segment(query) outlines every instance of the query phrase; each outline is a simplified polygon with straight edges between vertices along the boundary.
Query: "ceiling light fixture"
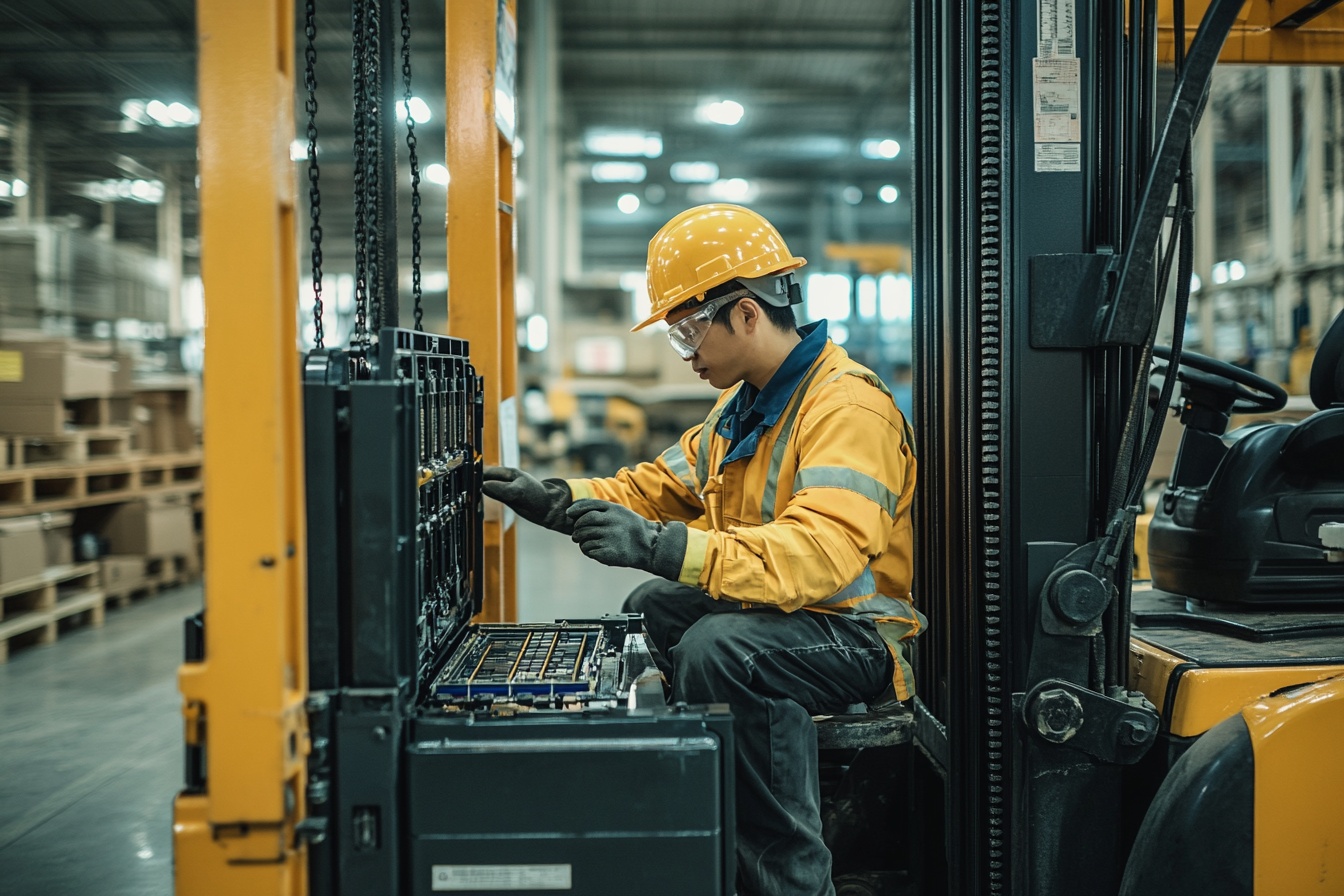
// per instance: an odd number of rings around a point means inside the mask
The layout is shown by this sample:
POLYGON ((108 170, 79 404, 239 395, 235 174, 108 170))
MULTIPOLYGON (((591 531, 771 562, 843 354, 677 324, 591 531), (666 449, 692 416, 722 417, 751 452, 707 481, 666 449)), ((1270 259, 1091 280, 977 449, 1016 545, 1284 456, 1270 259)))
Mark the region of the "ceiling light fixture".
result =
POLYGON ((167 103, 157 99, 128 99, 121 104, 120 110, 126 119, 142 126, 156 125, 163 127, 188 127, 199 124, 199 111, 193 107, 178 101, 167 103))
POLYGON ((719 179, 707 186, 707 194, 712 199, 730 202, 739 202, 748 200, 753 194, 752 184, 744 178, 719 179))
POLYGON ((442 164, 434 163, 427 166, 424 171, 425 178, 431 182, 443 186, 447 186, 450 181, 450 175, 448 169, 442 164))
POLYGON ((685 161, 673 163, 670 167, 670 176, 673 181, 680 183, 712 183, 718 179, 719 169, 716 163, 707 161, 685 161))
POLYGON ((633 214, 639 209, 641 203, 639 197, 632 193, 625 193, 620 196, 617 202, 618 209, 623 213, 628 215, 633 214))
POLYGON ((595 162, 591 167, 591 176, 593 181, 599 183, 641 183, 646 179, 647 173, 646 165, 639 162, 617 161, 595 162))
POLYGON ((901 147, 897 141, 889 138, 884 139, 872 138, 863 140, 860 145, 860 152, 863 157, 871 159, 891 160, 899 155, 901 147))
POLYGON ((420 124, 430 121, 432 117, 431 109, 421 97, 412 96, 409 101, 399 100, 396 105, 397 120, 404 123, 407 118, 407 108, 408 104, 410 114, 416 124, 420 124))
POLYGON ((863 198, 863 192, 858 186, 851 185, 845 187, 842 192, 842 197, 847 204, 854 205, 859 204, 863 198))
POLYGON ((156 204, 161 203, 164 195, 164 186, 161 180, 127 179, 107 179, 100 181, 91 181, 80 184, 76 190, 79 194, 98 202, 110 202, 128 200, 148 204, 156 204))
POLYGON ((885 203, 890 204, 895 203, 899 197, 899 189, 890 183, 879 188, 878 195, 880 200, 885 203))
POLYGON ((654 159, 662 155, 663 148, 662 134, 656 132, 603 128, 589 129, 583 139, 584 150, 592 155, 619 156, 641 156, 654 159))
POLYGON ((711 100, 701 103, 696 110, 695 117, 698 122, 717 124, 727 126, 735 126, 740 122, 744 114, 744 107, 738 102, 731 100, 711 100))

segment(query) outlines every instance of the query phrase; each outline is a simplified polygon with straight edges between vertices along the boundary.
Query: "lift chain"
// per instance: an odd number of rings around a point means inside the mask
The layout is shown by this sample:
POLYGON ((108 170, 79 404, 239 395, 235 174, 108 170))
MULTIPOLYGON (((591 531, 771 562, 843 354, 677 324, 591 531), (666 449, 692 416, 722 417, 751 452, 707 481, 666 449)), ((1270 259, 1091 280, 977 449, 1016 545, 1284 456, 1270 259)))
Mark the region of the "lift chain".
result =
POLYGON ((369 280, 366 255, 366 237, 365 178, 368 165, 364 115, 366 38, 365 23, 366 0, 353 0, 352 6, 353 144, 354 167, 353 171, 355 291, 356 319, 351 338, 351 349, 368 345, 368 296, 369 280))
POLYGON ((367 282, 371 328, 375 330, 381 327, 382 312, 380 288, 381 278, 379 196, 382 96, 380 69, 381 60, 379 0, 364 0, 366 40, 360 63, 363 68, 364 103, 361 110, 365 119, 365 158, 364 197, 367 282))
POLYGON ((421 239, 420 230, 422 219, 420 210, 421 202, 419 187, 421 180, 418 164, 415 120, 411 110, 412 89, 411 82, 412 76, 410 42, 410 0, 401 0, 402 73, 404 84, 404 110, 406 114, 407 142, 411 175, 412 203, 412 277, 414 304, 415 330, 423 331, 422 285, 421 276, 421 239))
POLYGON ((314 341, 317 349, 324 349, 322 285, 322 252, 321 201, 319 185, 319 167, 317 159, 317 133, 316 118, 318 107, 316 95, 315 0, 305 0, 305 33, 307 41, 305 52, 305 84, 308 94, 305 106, 307 117, 309 198, 310 202, 310 230, 313 300, 314 341))

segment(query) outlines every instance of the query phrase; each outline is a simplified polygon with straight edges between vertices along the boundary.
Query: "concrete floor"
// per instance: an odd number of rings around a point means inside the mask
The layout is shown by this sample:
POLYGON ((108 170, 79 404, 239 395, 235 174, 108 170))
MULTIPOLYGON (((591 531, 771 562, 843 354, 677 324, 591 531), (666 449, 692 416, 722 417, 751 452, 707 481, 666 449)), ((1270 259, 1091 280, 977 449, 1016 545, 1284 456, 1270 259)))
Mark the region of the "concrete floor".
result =
MULTIPOLYGON (((72 630, 50 645, 17 651, 8 665, 0 665, 0 892, 7 896, 166 896, 172 892, 171 801, 182 782, 181 720, 175 674, 182 655, 182 619, 201 607, 201 587, 195 584, 108 614, 104 628, 72 630)), ((519 521, 519 617, 525 622, 590 617, 618 611, 627 592, 649 577, 646 573, 604 567, 584 557, 568 538, 519 521)))

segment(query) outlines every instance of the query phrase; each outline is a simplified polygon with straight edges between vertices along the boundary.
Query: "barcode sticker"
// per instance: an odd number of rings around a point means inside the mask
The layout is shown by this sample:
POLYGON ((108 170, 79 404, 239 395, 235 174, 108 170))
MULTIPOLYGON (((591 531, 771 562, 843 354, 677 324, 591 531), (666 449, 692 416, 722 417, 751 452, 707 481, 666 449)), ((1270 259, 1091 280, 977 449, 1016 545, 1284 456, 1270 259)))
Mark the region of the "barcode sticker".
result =
POLYGON ((568 864, 536 864, 528 865, 432 865, 432 891, 482 891, 555 890, 572 890, 572 866, 568 864))

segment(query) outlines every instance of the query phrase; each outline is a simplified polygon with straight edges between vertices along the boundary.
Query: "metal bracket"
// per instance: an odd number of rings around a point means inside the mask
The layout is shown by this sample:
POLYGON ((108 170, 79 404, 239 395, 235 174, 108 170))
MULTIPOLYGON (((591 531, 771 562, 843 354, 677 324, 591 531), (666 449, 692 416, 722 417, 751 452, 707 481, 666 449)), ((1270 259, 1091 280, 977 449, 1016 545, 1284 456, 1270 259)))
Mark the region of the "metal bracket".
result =
POLYGON ((1041 682, 1014 703, 1021 707, 1022 723, 1036 736, 1048 743, 1080 751, 1108 763, 1126 765, 1136 763, 1155 742, 1159 718, 1154 706, 1139 692, 1126 692, 1123 699, 1112 698, 1063 679, 1048 679, 1041 682))
POLYGON ((1091 348, 1097 345, 1094 329, 1098 310, 1103 307, 1110 286, 1109 267, 1115 256, 1105 254, 1034 255, 1029 261, 1030 343, 1033 348, 1091 348))

